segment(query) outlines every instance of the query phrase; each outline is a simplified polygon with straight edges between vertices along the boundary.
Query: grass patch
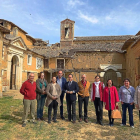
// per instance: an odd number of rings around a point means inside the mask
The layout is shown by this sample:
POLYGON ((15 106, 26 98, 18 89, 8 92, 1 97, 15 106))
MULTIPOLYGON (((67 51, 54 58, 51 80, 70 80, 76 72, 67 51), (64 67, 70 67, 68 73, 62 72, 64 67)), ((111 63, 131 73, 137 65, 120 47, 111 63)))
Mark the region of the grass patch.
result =
MULTIPOLYGON (((135 129, 130 129, 129 125, 127 120, 127 125, 126 127, 122 127, 120 126, 121 120, 115 120, 115 125, 114 127, 110 127, 106 124, 108 124, 108 112, 104 110, 104 120, 105 126, 101 126, 97 124, 95 124, 96 120, 94 105, 93 103, 89 101, 88 112, 89 122, 88 124, 83 121, 84 122, 79 123, 77 119, 76 124, 74 124, 71 122, 67 122, 67 110, 66 103, 64 100, 64 116, 66 120, 61 120, 59 114, 59 107, 58 110, 58 114, 57 118, 58 122, 49 124, 46 122, 38 122, 36 125, 30 122, 28 122, 26 127, 22 129, 21 122, 22 124, 23 105, 23 101, 19 99, 14 99, 11 97, 2 97, 4 98, 0 98, 0 140, 8 140, 8 139, 12 140, 16 139, 20 140, 20 139, 24 140, 29 139, 35 139, 39 140, 54 139, 60 140, 64 139, 84 139, 88 140, 95 139, 113 139, 118 140, 122 139, 133 140, 140 139, 140 135, 139 131, 140 131, 138 116, 138 112, 135 108, 134 113, 134 115, 135 129)), ((47 122, 48 110, 45 106, 44 107, 44 116, 47 122)), ((76 105, 76 114, 78 120, 78 102, 76 105)), ((121 110, 121 105, 119 105, 119 106, 121 110)), ((127 117, 128 119, 128 114, 127 117)))

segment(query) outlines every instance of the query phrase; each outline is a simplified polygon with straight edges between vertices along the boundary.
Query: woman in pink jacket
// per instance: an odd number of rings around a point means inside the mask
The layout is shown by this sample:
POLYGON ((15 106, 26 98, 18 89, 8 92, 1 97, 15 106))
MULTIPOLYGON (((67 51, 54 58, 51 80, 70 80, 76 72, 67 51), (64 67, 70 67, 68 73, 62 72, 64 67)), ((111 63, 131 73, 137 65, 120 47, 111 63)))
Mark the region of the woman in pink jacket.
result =
POLYGON ((117 102, 119 102, 119 98, 117 90, 115 86, 113 86, 113 81, 109 79, 108 81, 107 79, 107 86, 105 87, 103 97, 103 101, 105 105, 105 109, 108 110, 109 124, 111 126, 113 126, 114 121, 115 120, 111 118, 111 111, 115 109, 118 104, 117 102))

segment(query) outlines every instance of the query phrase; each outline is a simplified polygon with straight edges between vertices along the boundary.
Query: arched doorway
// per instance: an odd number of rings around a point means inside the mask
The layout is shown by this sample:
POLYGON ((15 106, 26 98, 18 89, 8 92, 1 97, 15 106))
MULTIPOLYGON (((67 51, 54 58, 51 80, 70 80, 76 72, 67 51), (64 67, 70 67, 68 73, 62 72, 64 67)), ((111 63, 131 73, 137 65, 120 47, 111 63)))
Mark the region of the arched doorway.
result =
POLYGON ((11 68, 10 81, 10 89, 17 89, 17 82, 18 74, 17 76, 18 71, 19 61, 18 57, 15 55, 12 57, 11 64, 11 68))
POLYGON ((104 82, 106 85, 107 80, 110 79, 113 81, 114 85, 114 86, 118 86, 117 78, 117 74, 114 70, 110 69, 106 71, 104 75, 104 82))

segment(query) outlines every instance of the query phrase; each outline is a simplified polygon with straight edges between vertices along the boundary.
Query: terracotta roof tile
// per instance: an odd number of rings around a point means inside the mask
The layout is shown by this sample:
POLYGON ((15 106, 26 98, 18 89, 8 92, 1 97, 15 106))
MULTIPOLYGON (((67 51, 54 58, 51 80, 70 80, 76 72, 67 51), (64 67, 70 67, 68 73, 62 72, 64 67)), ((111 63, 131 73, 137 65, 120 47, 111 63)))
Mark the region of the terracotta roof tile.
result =
POLYGON ((93 40, 91 41, 96 40, 94 41, 99 40, 103 41, 106 40, 126 40, 131 37, 135 35, 121 35, 119 36, 93 36, 79 37, 75 37, 75 40, 73 41, 88 41, 93 40))

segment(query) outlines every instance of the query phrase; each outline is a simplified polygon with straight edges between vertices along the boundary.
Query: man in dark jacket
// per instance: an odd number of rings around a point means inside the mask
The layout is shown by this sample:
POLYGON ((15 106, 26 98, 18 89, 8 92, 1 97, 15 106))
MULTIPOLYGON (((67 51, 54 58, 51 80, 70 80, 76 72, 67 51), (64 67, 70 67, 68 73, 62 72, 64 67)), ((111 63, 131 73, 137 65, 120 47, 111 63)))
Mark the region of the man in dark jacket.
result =
POLYGON ((65 93, 64 87, 66 82, 67 82, 65 78, 63 77, 63 73, 60 69, 60 71, 58 71, 58 76, 56 78, 57 82, 61 88, 62 93, 61 94, 60 99, 61 103, 60 110, 60 115, 62 120, 66 120, 65 119, 63 115, 63 101, 65 93))
POLYGON ((70 122, 72 118, 74 124, 76 121, 76 93, 78 93, 79 89, 77 82, 73 81, 73 75, 71 74, 69 74, 68 78, 69 80, 65 85, 66 98, 67 104, 68 118, 68 119, 70 122), (71 113, 71 106, 72 108, 72 116, 71 113))

